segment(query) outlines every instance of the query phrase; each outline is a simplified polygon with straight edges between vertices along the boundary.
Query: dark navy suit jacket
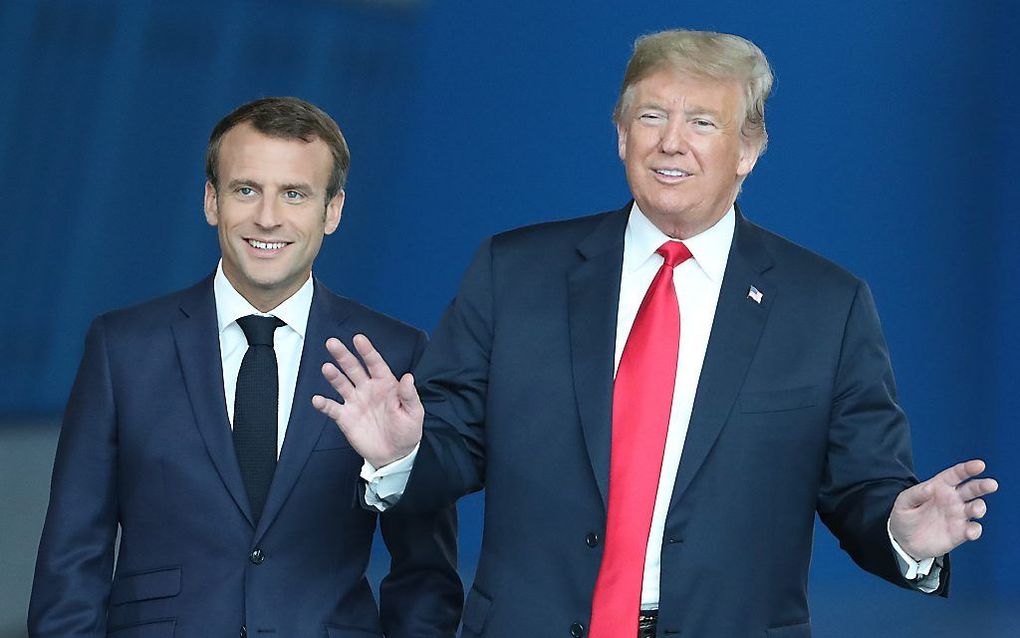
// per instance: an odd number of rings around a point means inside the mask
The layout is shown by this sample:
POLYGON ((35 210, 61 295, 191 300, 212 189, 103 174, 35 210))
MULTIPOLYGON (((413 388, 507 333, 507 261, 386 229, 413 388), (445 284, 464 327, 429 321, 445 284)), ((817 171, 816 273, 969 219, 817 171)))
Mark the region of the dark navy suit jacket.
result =
POLYGON ((328 356, 323 342, 334 335, 349 344, 354 333, 368 333, 398 376, 413 367, 426 344, 424 333, 332 293, 316 280, 289 426, 264 512, 255 525, 234 451, 224 396, 212 277, 194 287, 133 308, 99 316, 88 334, 84 357, 67 407, 55 461, 50 504, 39 551, 29 619, 31 637, 237 637, 244 625, 249 636, 358 638, 454 635, 463 599, 456 564, 455 512, 449 507, 427 515, 392 513, 381 517, 382 533, 392 556, 392 569, 380 588, 381 615, 365 576, 377 516, 356 503, 356 487, 362 462, 335 425, 311 406, 312 394, 336 396, 319 371, 328 356), (114 545, 120 525, 120 544, 114 573, 114 545))
MULTIPOLYGON (((897 493, 915 483, 907 423, 897 403, 889 358, 867 285, 837 266, 747 221, 739 214, 665 528, 661 558, 659 634, 711 638, 809 637, 807 581, 815 511, 859 565, 905 588, 887 536, 886 522, 897 493), (752 286, 762 293, 760 304, 748 295, 752 286)), ((615 212, 529 227, 496 236, 481 246, 419 366, 417 376, 428 415, 423 442, 399 509, 438 507, 470 491, 485 488, 485 526, 480 562, 463 614, 464 635, 498 638, 584 635, 590 617, 592 594, 602 554, 608 489, 615 337, 627 208, 615 212)))

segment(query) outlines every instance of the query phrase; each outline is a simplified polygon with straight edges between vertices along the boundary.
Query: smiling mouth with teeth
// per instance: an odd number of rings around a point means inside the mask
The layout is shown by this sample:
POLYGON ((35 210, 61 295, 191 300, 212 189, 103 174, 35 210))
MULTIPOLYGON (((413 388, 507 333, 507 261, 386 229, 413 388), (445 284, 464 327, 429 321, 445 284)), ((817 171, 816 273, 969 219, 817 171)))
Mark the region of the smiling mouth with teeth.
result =
POLYGON ((655 169, 655 172, 661 175, 672 177, 685 177, 690 176, 690 173, 677 169, 655 169))
POLYGON ((265 242, 253 239, 246 239, 247 243, 254 248, 262 250, 277 250, 281 249, 287 245, 287 242, 265 242))

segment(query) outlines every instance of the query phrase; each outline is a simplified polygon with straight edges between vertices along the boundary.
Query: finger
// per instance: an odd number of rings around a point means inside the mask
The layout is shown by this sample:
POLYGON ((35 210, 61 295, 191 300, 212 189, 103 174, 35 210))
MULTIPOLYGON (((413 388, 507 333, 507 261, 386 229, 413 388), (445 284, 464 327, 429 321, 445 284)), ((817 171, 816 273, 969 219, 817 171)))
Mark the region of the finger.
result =
POLYGON ((353 339, 354 345, 358 352, 362 356, 369 373, 372 378, 395 378, 388 365, 380 354, 374 347, 366 336, 362 334, 357 334, 353 339))
POLYGON ((337 363, 339 368, 349 379, 355 386, 359 385, 368 379, 368 374, 356 356, 338 339, 331 338, 326 341, 326 347, 337 363))
POLYGON ((982 534, 983 529, 980 523, 974 522, 969 522, 965 530, 965 535, 966 539, 970 541, 974 541, 978 539, 982 534))
POLYGON ((937 474, 935 478, 955 487, 964 482, 982 473, 985 469, 985 465, 984 461, 975 459, 959 463, 937 474))
POLYGON ((347 377, 333 364, 328 362, 323 364, 321 371, 324 377, 337 392, 345 400, 354 393, 355 387, 347 377))
POLYGON ((910 508, 916 508, 926 503, 932 498, 934 491, 934 487, 929 480, 928 481, 915 485, 901 492, 897 500, 903 507, 910 508))
POLYGON ((398 388, 398 397, 403 408, 409 412, 416 413, 423 411, 421 401, 414 384, 414 379, 412 373, 406 373, 400 380, 398 388))
POLYGON ((965 482, 956 488, 960 496, 964 501, 968 501, 993 493, 998 490, 998 483, 995 479, 987 478, 975 479, 965 482))
POLYGON ((979 498, 971 501, 966 504, 964 508, 964 513, 968 519, 981 519, 987 512, 987 506, 983 499, 979 498))
POLYGON ((312 404, 315 409, 326 415, 339 425, 342 412, 342 405, 332 399, 327 398, 320 395, 314 395, 312 398, 312 404))

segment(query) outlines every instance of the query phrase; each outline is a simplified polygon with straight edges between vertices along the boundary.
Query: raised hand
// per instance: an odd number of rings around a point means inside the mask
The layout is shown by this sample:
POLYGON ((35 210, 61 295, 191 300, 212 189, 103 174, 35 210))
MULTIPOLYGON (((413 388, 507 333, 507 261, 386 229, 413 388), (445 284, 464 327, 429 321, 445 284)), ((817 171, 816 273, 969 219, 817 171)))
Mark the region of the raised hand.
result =
POLYGON ((943 555, 964 542, 977 540, 981 536, 982 526, 977 520, 985 515, 988 507, 982 497, 996 491, 999 484, 992 478, 977 478, 986 468, 982 460, 970 460, 946 469, 930 479, 901 492, 896 499, 890 518, 890 531, 903 550, 917 560, 943 555))
POLYGON ((322 368, 323 375, 343 399, 343 404, 317 394, 312 397, 313 406, 334 420, 355 450, 374 467, 378 468, 408 455, 421 440, 424 415, 424 409, 419 399, 411 374, 407 373, 398 381, 383 358, 363 334, 353 337, 354 344, 365 365, 336 338, 327 339, 326 347, 337 364, 325 363, 322 368))

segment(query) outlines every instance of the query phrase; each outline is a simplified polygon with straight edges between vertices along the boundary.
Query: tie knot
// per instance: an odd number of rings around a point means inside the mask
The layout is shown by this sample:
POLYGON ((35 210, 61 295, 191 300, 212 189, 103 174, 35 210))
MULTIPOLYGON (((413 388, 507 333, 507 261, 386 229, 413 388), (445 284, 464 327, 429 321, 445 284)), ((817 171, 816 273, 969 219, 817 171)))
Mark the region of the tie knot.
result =
POLYGON ((672 268, 682 263, 692 257, 692 253, 682 242, 676 241, 666 241, 656 252, 663 257, 666 265, 672 268))
POLYGON ((246 336, 249 346, 266 345, 272 347, 274 344, 274 334, 276 328, 286 324, 277 317, 269 316, 249 315, 238 319, 237 322, 246 336))

